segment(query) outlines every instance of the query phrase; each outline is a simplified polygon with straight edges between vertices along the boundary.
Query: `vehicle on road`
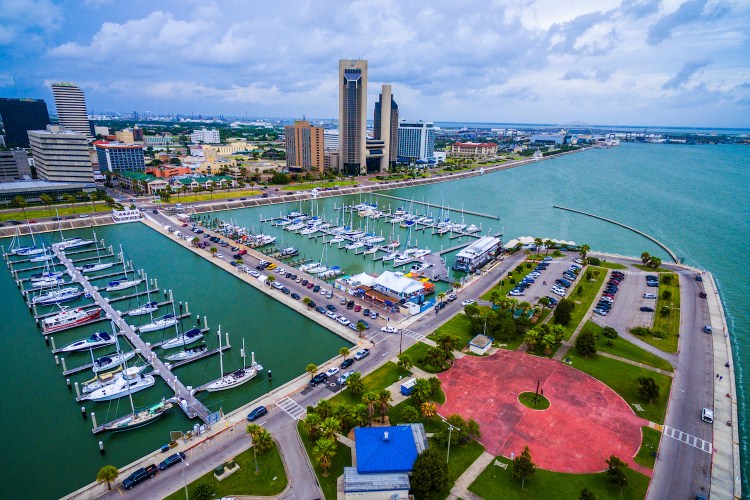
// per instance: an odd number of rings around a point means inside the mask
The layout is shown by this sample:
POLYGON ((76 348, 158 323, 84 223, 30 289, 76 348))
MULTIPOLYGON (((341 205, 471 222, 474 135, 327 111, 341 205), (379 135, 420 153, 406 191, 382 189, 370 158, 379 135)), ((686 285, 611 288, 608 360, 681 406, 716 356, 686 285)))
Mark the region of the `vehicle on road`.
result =
POLYGON ((643 296, 644 299, 655 299, 657 298, 655 294, 649 293, 644 293, 643 296))
POLYGON ((701 414, 701 420, 708 423, 713 423, 714 415, 712 410, 708 408, 703 408, 701 414))
POLYGON ((350 358, 346 358, 340 365, 340 369, 344 369, 350 366, 354 363, 354 360, 350 358))
POLYGON ((159 464, 158 469, 161 470, 165 470, 169 468, 179 462, 183 461, 186 457, 183 452, 178 452, 168 457, 159 464))
POLYGON ((400 331, 397 328, 388 326, 386 327, 382 327, 380 332, 396 334, 400 331))
POLYGON ((352 370, 351 370, 344 373, 339 377, 337 381, 339 385, 343 385, 345 384, 347 379, 354 373, 356 373, 352 370))
POLYGON ((340 370, 339 367, 331 367, 326 372, 327 379, 339 373, 340 370))
POLYGON ((263 406, 259 406, 255 408, 247 415, 247 421, 253 421, 268 413, 267 407, 263 406))
POLYGON ((363 349, 358 351, 354 354, 354 359, 356 360, 360 360, 368 356, 371 350, 367 349, 363 349))
POLYGON ((448 302, 452 302, 456 300, 458 298, 456 294, 449 294, 446 299, 448 302))
POLYGON ((461 306, 465 307, 465 306, 476 303, 475 302, 475 300, 471 299, 467 299, 461 302, 461 306))
POLYGON ((155 477, 158 469, 156 465, 152 464, 146 467, 138 469, 129 476, 123 481, 123 487, 127 490, 129 490, 139 483, 147 479, 155 477))
POLYGON ((296 293, 293 293, 290 295, 292 299, 297 300, 299 300, 301 296, 296 293))
POLYGON ((308 385, 311 387, 315 387, 326 380, 328 376, 324 373, 317 373, 311 380, 308 385))
POLYGON ((703 332, 708 334, 712 334, 712 327, 709 325, 705 325, 703 328, 703 332))
POLYGON ((654 308, 646 306, 642 306, 644 307, 640 307, 640 311, 645 312, 654 312, 654 308))

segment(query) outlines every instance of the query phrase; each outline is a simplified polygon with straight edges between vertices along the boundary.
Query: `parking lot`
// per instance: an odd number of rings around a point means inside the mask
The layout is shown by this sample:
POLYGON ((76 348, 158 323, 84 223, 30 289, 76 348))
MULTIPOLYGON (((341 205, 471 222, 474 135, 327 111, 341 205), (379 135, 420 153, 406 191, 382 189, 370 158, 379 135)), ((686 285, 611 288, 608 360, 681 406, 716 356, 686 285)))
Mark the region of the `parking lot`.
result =
MULTIPOLYGON (((546 270, 539 270, 539 276, 533 278, 534 282, 528 284, 522 295, 514 295, 512 292, 508 294, 509 297, 517 299, 522 302, 526 301, 532 304, 536 304, 540 298, 546 296, 551 297, 558 301, 563 297, 555 294, 551 290, 554 285, 556 280, 562 278, 563 274, 571 265, 576 263, 571 259, 557 258, 549 261, 546 270)), ((519 283, 525 276, 534 271, 534 266, 532 269, 525 269, 523 273, 518 274, 513 273, 519 283)), ((566 297, 570 294, 569 290, 573 288, 578 281, 571 281, 572 286, 568 290, 566 297)))
POLYGON ((656 299, 645 299, 642 295, 650 293, 658 296, 659 288, 647 286, 645 278, 646 272, 635 270, 624 270, 625 278, 620 285, 614 301, 613 306, 606 316, 593 315, 593 321, 602 326, 609 326, 621 333, 626 332, 631 328, 638 326, 651 327, 655 312, 649 312, 641 311, 640 308, 645 306, 656 309, 656 299))

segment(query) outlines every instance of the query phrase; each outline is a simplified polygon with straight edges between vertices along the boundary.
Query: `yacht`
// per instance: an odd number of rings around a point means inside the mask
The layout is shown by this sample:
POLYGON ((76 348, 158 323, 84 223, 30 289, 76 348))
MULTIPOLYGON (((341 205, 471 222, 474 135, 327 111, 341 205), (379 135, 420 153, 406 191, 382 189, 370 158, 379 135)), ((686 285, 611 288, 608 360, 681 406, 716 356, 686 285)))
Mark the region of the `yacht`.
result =
POLYGON ((173 400, 162 399, 159 403, 140 409, 135 409, 133 405, 131 396, 131 408, 132 412, 116 419, 92 430, 94 433, 107 431, 114 432, 121 432, 142 427, 151 423, 158 419, 168 410, 174 406, 173 400))
POLYGON ((472 224, 468 226, 466 230, 467 233, 474 233, 480 231, 480 228, 475 225, 476 224, 472 224))
POLYGON ((95 359, 93 363, 92 370, 95 373, 112 369, 124 363, 135 356, 136 352, 132 351, 124 353, 117 352, 108 354, 95 359))
MULTIPOLYGON (((205 389, 210 392, 215 392, 234 388, 247 382, 254 378, 263 367, 255 362, 254 353, 251 353, 251 367, 244 367, 245 357, 244 338, 243 340, 243 347, 241 353, 243 360, 243 368, 231 372, 223 373, 223 352, 220 350, 220 370, 222 374, 220 378, 207 385, 205 389)), ((221 336, 219 332, 219 341, 221 350, 221 336)))
POLYGON ((69 249, 77 248, 91 245, 97 242, 94 240, 85 240, 81 238, 72 238, 70 239, 65 239, 60 242, 52 244, 53 247, 63 251, 69 249))
POLYGON ((67 345, 60 350, 63 352, 74 352, 87 350, 114 344, 117 340, 107 332, 96 332, 88 338, 78 340, 67 345))
POLYGON ((336 236, 328 241, 329 245, 330 244, 340 243, 344 241, 344 238, 340 236, 336 236))
POLYGON ((182 334, 179 334, 175 337, 163 343, 161 346, 162 349, 170 349, 179 347, 183 347, 190 344, 197 342, 203 338, 203 334, 199 328, 193 328, 182 334))
POLYGON ((395 256, 394 261, 394 265, 397 266, 405 264, 413 260, 412 256, 401 254, 399 254, 395 256))
POLYGON ((384 261, 389 261, 393 260, 398 256, 398 252, 392 251, 394 252, 389 252, 381 259, 384 261))
POLYGON ((151 322, 146 324, 139 327, 132 327, 139 333, 146 333, 161 330, 173 326, 177 324, 178 320, 173 313, 170 313, 155 319, 151 322))
POLYGON ((50 317, 44 318, 42 322, 42 330, 44 334, 48 334, 74 327, 79 326, 98 320, 101 316, 102 312, 102 308, 94 308, 86 310, 82 308, 78 308, 71 310, 63 308, 62 312, 50 317))
POLYGON ((168 356, 165 358, 167 361, 174 362, 184 361, 196 358, 208 351, 208 347, 204 344, 188 349, 183 350, 176 353, 168 356))
POLYGON ((281 250, 281 255, 285 257, 293 256, 299 254, 298 250, 294 247, 288 247, 281 250))
POLYGON ((44 272, 40 273, 36 273, 30 276, 30 282, 35 283, 42 281, 48 280, 51 278, 59 278, 63 276, 65 272, 44 272))
POLYGON ((129 316, 137 316, 141 315, 150 314, 158 310, 158 302, 152 301, 143 305, 131 310, 126 313, 129 316))
POLYGON ((85 293, 77 288, 79 287, 68 287, 55 290, 51 290, 34 296, 31 301, 33 305, 47 305, 60 303, 76 299, 82 296, 85 293))
POLYGON ((360 248, 364 246, 365 244, 362 240, 357 240, 345 246, 346 250, 355 250, 360 248))
POLYGON ((155 379, 153 375, 141 373, 141 369, 136 367, 126 369, 114 376, 114 378, 112 382, 85 395, 82 399, 93 401, 104 401, 116 399, 149 388, 155 384, 155 379))
POLYGON ((64 284, 64 280, 58 277, 54 276, 51 276, 43 278, 39 278, 32 282, 32 287, 36 289, 41 288, 48 287, 60 284, 64 284))
POLYGON ((85 274, 105 269, 112 267, 115 263, 103 263, 99 263, 87 264, 83 266, 77 268, 77 270, 85 274))

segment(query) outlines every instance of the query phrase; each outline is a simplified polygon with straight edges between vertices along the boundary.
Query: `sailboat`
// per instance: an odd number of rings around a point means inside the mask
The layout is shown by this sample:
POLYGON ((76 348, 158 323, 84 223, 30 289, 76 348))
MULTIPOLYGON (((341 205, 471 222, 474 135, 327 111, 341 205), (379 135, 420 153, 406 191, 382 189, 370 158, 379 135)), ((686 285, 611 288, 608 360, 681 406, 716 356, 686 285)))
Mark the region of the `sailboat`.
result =
MULTIPOLYGON (((96 249, 97 253, 97 263, 90 263, 76 268, 84 274, 110 268, 115 264, 111 262, 101 262, 98 245, 96 249)), ((94 239, 96 242, 96 234, 94 231, 94 239)))
POLYGON ((174 313, 169 313, 162 316, 152 320, 150 323, 143 325, 139 327, 133 327, 137 332, 142 333, 146 333, 160 330, 168 328, 177 324, 178 321, 174 313))
POLYGON ((94 434, 107 431, 114 432, 121 432, 136 429, 147 425, 155 421, 159 418, 168 410, 174 406, 174 402, 173 398, 168 400, 163 398, 160 402, 144 408, 136 410, 132 400, 132 391, 128 385, 128 393, 132 412, 92 430, 94 434))
POLYGON ((145 275, 147 298, 147 303, 131 310, 126 313, 129 316, 136 316, 148 314, 151 314, 157 310, 158 310, 158 303, 155 301, 151 301, 150 296, 150 291, 148 287, 148 277, 149 276, 145 275))
POLYGON ((120 253, 123 257, 123 271, 125 275, 125 279, 119 280, 114 280, 109 282, 105 290, 108 292, 119 291, 127 289, 134 287, 143 282, 143 279, 128 280, 127 277, 128 272, 121 246, 121 251, 120 253))
POLYGON ((153 386, 155 382, 154 376, 149 374, 143 374, 140 367, 130 367, 125 369, 114 376, 112 382, 97 389, 85 395, 81 399, 96 401, 104 401, 116 399, 153 386))
POLYGON ((255 362, 254 353, 251 353, 251 365, 248 369, 245 365, 246 357, 244 343, 244 338, 241 354, 243 361, 243 368, 227 373, 223 373, 223 353, 221 350, 221 332, 219 326, 218 337, 219 335, 220 363, 220 367, 221 377, 207 385, 205 389, 210 392, 214 392, 231 389, 248 382, 257 375, 258 371, 264 368, 255 362))
POLYGON ((135 356, 135 352, 131 351, 124 353, 119 351, 96 358, 93 362, 92 370, 95 374, 100 371, 105 371, 116 367, 123 364, 127 361, 135 356))
POLYGON ((33 296, 31 301, 33 305, 47 305, 56 304, 76 299, 82 296, 85 293, 76 286, 76 287, 57 288, 56 290, 52 290, 33 296))
POLYGON ((197 342, 203 338, 203 332, 197 327, 184 332, 165 342, 161 346, 162 349, 170 349, 185 346, 197 342))
POLYGON ((174 354, 165 357, 166 361, 174 362, 183 361, 195 358, 201 355, 206 352, 208 348, 204 343, 195 347, 187 349, 182 350, 174 354))

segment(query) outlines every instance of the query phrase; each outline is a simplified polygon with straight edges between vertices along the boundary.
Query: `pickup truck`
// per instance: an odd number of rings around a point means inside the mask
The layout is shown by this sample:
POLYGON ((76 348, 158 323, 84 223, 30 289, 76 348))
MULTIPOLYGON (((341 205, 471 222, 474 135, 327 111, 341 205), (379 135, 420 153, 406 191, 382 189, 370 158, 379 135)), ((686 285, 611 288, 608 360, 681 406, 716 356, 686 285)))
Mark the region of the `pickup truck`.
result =
POLYGON ((140 468, 134 472, 123 481, 123 487, 128 490, 132 489, 135 485, 149 478, 154 478, 158 470, 157 465, 151 464, 144 468, 140 468))

